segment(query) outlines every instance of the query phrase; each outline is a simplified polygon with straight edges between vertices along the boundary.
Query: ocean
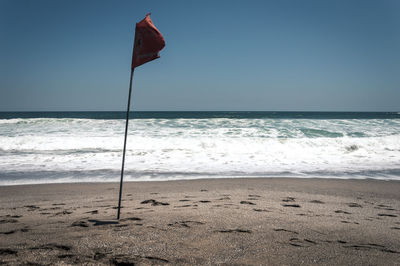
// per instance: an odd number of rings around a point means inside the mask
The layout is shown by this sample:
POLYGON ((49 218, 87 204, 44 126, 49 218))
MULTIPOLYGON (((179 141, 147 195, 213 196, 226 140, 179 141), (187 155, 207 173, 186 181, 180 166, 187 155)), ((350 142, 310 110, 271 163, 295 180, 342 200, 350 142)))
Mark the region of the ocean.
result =
MULTIPOLYGON (((240 177, 357 178, 367 178, 389 180, 400 180, 400 113, 393 112, 191 112, 132 112, 129 127, 124 181, 140 181, 240 177)), ((0 185, 84 182, 119 182, 120 176, 125 119, 125 112, 0 112, 0 185)))

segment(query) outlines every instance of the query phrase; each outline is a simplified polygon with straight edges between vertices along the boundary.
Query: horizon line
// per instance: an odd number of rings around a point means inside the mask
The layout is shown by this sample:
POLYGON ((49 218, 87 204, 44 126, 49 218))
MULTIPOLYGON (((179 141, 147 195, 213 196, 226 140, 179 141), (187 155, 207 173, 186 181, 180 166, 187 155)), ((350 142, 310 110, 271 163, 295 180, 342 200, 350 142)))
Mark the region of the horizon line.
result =
MULTIPOLYGON (((310 110, 306 111, 298 110, 131 110, 130 113, 133 112, 302 112, 307 113, 316 112, 325 113, 329 112, 342 113, 399 113, 400 111, 336 111, 328 110, 320 111, 310 110)), ((34 113, 45 112, 49 113, 62 112, 78 113, 79 112, 122 112, 126 113, 126 110, 109 110, 105 111, 97 110, 76 110, 72 111, 60 110, 37 110, 33 111, 0 111, 0 113, 34 113)))

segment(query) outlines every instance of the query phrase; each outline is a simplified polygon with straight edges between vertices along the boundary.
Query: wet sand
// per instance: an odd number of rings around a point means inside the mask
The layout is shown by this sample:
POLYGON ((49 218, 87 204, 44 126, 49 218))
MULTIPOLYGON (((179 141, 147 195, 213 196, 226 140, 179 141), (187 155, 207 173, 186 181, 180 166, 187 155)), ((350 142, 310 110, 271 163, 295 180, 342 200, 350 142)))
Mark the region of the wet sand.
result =
POLYGON ((119 183, 95 183, 6 186, 0 187, 0 264, 46 265, 50 264, 159 265, 165 264, 182 265, 213 265, 217 264, 278 265, 304 264, 329 265, 400 265, 400 181, 268 178, 253 179, 221 179, 157 182, 128 182, 124 184, 123 205, 120 221, 115 220, 119 183))

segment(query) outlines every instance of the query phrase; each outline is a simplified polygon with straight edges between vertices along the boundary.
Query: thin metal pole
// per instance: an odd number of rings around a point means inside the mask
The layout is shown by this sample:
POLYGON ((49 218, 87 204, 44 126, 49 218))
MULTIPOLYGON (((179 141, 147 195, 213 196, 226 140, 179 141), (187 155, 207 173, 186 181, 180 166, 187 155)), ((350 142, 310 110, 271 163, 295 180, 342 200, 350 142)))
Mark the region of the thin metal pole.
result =
POLYGON ((118 210, 117 218, 119 221, 120 217, 121 199, 122 195, 123 177, 124 171, 125 157, 126 149, 127 137, 128 125, 129 119, 130 105, 132 90, 132 83, 134 71, 134 68, 132 68, 131 71, 128 100, 126 116, 125 134, 124 141, 123 153, 122 164, 121 172, 120 187, 119 195, 118 210))

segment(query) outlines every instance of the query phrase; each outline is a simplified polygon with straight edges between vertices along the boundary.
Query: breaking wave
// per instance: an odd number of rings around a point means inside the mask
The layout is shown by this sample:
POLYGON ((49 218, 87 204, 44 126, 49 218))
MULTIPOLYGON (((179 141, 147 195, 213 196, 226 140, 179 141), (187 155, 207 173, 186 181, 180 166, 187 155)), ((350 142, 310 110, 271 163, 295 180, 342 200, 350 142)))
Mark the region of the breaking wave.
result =
MULTIPOLYGON (((126 180, 163 180, 246 176, 251 177, 271 176, 361 178, 393 179, 400 180, 400 119, 272 119, 268 118, 254 119, 215 118, 201 119, 149 119, 130 120, 126 160, 126 180)), ((124 119, 32 118, 16 118, 14 119, 0 119, 0 184, 13 184, 55 182, 65 182, 118 181, 121 162, 124 128, 124 119)))

